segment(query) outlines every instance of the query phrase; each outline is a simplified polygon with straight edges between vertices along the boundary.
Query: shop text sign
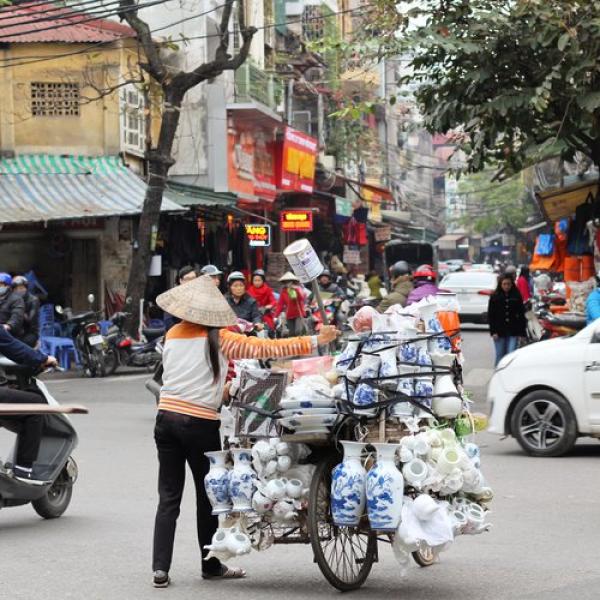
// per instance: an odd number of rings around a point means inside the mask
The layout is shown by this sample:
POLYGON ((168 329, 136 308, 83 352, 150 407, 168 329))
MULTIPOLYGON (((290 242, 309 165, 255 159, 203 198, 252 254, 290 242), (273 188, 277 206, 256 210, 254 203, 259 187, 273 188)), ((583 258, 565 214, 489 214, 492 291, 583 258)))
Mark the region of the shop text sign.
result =
POLYGON ((286 126, 284 135, 281 178, 281 189, 288 191, 293 191, 309 193, 313 193, 316 161, 318 149, 318 140, 302 132, 286 126))
POLYGON ((266 247, 271 245, 271 226, 267 224, 245 224, 245 232, 251 247, 266 247))
POLYGON ((280 221, 281 231, 305 232, 309 232, 313 231, 313 215, 311 210, 286 210, 281 212, 280 221))

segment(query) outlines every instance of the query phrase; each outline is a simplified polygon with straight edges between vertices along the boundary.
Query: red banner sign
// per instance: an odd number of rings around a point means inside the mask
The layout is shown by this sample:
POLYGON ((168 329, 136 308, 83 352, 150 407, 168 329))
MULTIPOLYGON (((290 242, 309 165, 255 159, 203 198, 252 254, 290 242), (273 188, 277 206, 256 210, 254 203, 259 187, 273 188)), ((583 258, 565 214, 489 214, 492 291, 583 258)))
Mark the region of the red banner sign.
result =
POLYGON ((288 191, 295 191, 309 193, 313 193, 316 162, 318 150, 318 140, 302 132, 286 127, 284 136, 281 181, 281 189, 288 191))
POLYGON ((309 232, 313 231, 313 215, 311 210, 286 210, 281 212, 280 219, 281 231, 290 231, 309 232))

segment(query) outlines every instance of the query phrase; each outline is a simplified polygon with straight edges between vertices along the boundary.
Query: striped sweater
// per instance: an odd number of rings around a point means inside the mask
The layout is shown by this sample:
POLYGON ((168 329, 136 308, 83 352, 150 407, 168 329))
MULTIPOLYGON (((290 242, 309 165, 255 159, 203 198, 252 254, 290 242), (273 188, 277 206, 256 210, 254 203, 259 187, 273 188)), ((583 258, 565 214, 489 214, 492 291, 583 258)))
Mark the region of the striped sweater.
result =
POLYGON ((208 333, 206 327, 184 321, 174 326, 167 332, 163 353, 163 383, 158 409, 206 419, 218 419, 227 371, 227 360, 279 358, 311 354, 316 348, 316 338, 307 336, 276 340, 249 337, 224 329, 220 330, 221 365, 219 381, 215 384, 208 356, 208 333))

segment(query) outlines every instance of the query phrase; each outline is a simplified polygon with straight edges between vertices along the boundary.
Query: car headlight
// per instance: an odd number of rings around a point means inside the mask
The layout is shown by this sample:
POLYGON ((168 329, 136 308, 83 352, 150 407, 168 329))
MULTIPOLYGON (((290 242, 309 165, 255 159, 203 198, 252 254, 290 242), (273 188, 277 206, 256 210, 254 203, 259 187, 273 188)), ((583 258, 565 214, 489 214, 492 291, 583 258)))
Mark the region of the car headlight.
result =
POLYGON ((507 355, 501 359, 495 369, 496 372, 506 369, 516 358, 515 353, 510 353, 512 354, 507 355))

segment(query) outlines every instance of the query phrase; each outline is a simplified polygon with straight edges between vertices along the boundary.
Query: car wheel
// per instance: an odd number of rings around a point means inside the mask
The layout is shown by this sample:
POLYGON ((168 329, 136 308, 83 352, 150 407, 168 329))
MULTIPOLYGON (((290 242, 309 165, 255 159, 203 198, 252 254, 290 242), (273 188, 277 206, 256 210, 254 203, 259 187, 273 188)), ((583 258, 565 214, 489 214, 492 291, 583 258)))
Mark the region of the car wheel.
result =
POLYGON ((560 456, 570 451, 576 442, 577 436, 577 426, 575 416, 569 402, 556 392, 549 390, 537 390, 526 395, 516 404, 511 420, 511 432, 525 452, 532 456, 547 457, 560 456))

